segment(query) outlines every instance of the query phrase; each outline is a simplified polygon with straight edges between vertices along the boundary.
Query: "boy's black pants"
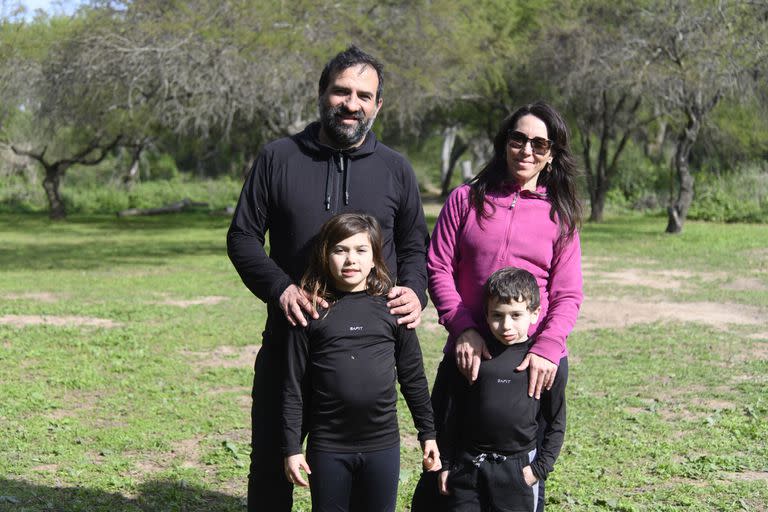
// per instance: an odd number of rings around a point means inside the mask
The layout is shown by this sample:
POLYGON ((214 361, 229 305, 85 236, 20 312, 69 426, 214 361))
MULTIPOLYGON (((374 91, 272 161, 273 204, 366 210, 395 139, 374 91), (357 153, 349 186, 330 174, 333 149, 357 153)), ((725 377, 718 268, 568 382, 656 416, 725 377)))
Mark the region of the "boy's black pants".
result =
POLYGON ((463 452, 457 459, 448 479, 448 487, 451 491, 445 510, 451 512, 535 512, 538 499, 538 482, 531 487, 524 481, 523 468, 528 465, 535 455, 535 450, 528 454, 511 457, 490 453, 463 452))

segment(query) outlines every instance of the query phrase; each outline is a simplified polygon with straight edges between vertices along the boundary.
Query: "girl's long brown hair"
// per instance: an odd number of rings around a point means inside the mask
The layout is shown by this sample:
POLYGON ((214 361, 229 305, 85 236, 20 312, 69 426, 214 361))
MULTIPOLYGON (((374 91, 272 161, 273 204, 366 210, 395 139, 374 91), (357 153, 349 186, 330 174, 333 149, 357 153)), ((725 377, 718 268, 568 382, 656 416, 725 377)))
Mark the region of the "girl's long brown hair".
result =
POLYGON ((309 265, 301 280, 300 286, 312 296, 316 306, 317 299, 321 298, 329 302, 335 300, 338 293, 335 289, 329 263, 329 258, 331 251, 336 244, 359 233, 367 233, 370 240, 374 266, 367 278, 366 290, 369 295, 386 295, 394 284, 382 255, 382 238, 381 231, 378 221, 372 216, 362 213, 342 213, 331 218, 322 226, 311 255, 309 265))

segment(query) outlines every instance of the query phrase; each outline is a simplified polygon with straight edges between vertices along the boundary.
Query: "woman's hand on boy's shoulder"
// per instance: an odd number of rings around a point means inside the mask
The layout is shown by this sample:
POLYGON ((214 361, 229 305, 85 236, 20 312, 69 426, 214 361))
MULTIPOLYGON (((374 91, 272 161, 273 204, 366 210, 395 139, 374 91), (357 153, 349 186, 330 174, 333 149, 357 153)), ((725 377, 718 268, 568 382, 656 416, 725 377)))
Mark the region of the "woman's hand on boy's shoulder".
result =
POLYGON ((542 389, 550 390, 554 382, 558 369, 558 365, 541 356, 532 353, 528 353, 522 363, 515 370, 520 371, 529 370, 529 384, 528 393, 529 397, 535 397, 535 399, 540 399, 542 389))
POLYGON ((470 383, 474 383, 478 377, 481 359, 490 359, 491 355, 483 338, 477 330, 473 329, 467 329, 460 334, 457 340, 455 348, 456 364, 460 372, 467 378, 470 383))

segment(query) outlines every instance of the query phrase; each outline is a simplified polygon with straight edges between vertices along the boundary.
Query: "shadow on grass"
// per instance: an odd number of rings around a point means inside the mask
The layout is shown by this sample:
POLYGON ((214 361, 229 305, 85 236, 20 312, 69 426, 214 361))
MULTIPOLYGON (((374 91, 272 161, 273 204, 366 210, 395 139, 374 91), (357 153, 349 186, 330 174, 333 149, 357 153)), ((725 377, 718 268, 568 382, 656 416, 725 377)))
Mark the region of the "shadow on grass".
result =
POLYGON ((22 233, 25 237, 17 241, 11 239, 0 248, 0 268, 8 270, 88 270, 128 265, 159 266, 167 265, 170 259, 191 255, 198 256, 222 255, 226 254, 225 235, 229 220, 198 214, 177 214, 150 218, 122 219, 103 216, 81 217, 60 222, 54 222, 36 215, 26 216, 16 215, 0 219, 0 232, 22 233), (153 233, 150 237, 144 238, 129 235, 133 233, 153 233), (200 230, 216 231, 201 236, 200 230), (162 232, 168 232, 168 237, 162 236, 162 232))
POLYGON ((135 498, 128 498, 120 494, 84 488, 71 488, 49 487, 0 478, 0 512, 166 512, 239 512, 245 510, 243 499, 189 485, 182 481, 162 480, 151 481, 140 485, 135 498))

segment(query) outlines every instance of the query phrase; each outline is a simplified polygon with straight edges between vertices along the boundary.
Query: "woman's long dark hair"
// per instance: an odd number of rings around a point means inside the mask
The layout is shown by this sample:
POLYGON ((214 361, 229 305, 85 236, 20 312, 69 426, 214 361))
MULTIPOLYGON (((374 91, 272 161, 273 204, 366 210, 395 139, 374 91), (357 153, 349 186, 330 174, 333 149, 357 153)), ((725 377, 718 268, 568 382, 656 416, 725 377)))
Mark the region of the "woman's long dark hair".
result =
POLYGON ((486 210, 486 193, 501 188, 503 182, 509 179, 506 157, 509 135, 519 120, 526 115, 532 115, 543 121, 547 128, 548 138, 554 142, 551 150, 553 161, 539 174, 537 184, 546 186, 548 198, 551 204, 550 219, 559 221, 561 234, 568 238, 581 226, 581 204, 576 194, 575 180, 578 173, 576 163, 569 145, 569 131, 561 115, 547 103, 539 101, 519 108, 503 121, 494 139, 494 153, 491 159, 471 181, 470 201, 477 214, 479 219, 489 217, 493 212, 493 205, 490 211, 486 210))
POLYGON ((367 233, 370 240, 374 267, 368 276, 366 284, 366 290, 369 295, 384 295, 388 293, 393 283, 382 255, 382 238, 381 231, 378 221, 372 216, 362 213, 342 213, 331 218, 322 226, 311 255, 309 265, 301 280, 300 287, 307 291, 314 299, 321 298, 327 301, 332 301, 337 297, 330 269, 329 257, 334 246, 340 242, 359 233, 367 233))

